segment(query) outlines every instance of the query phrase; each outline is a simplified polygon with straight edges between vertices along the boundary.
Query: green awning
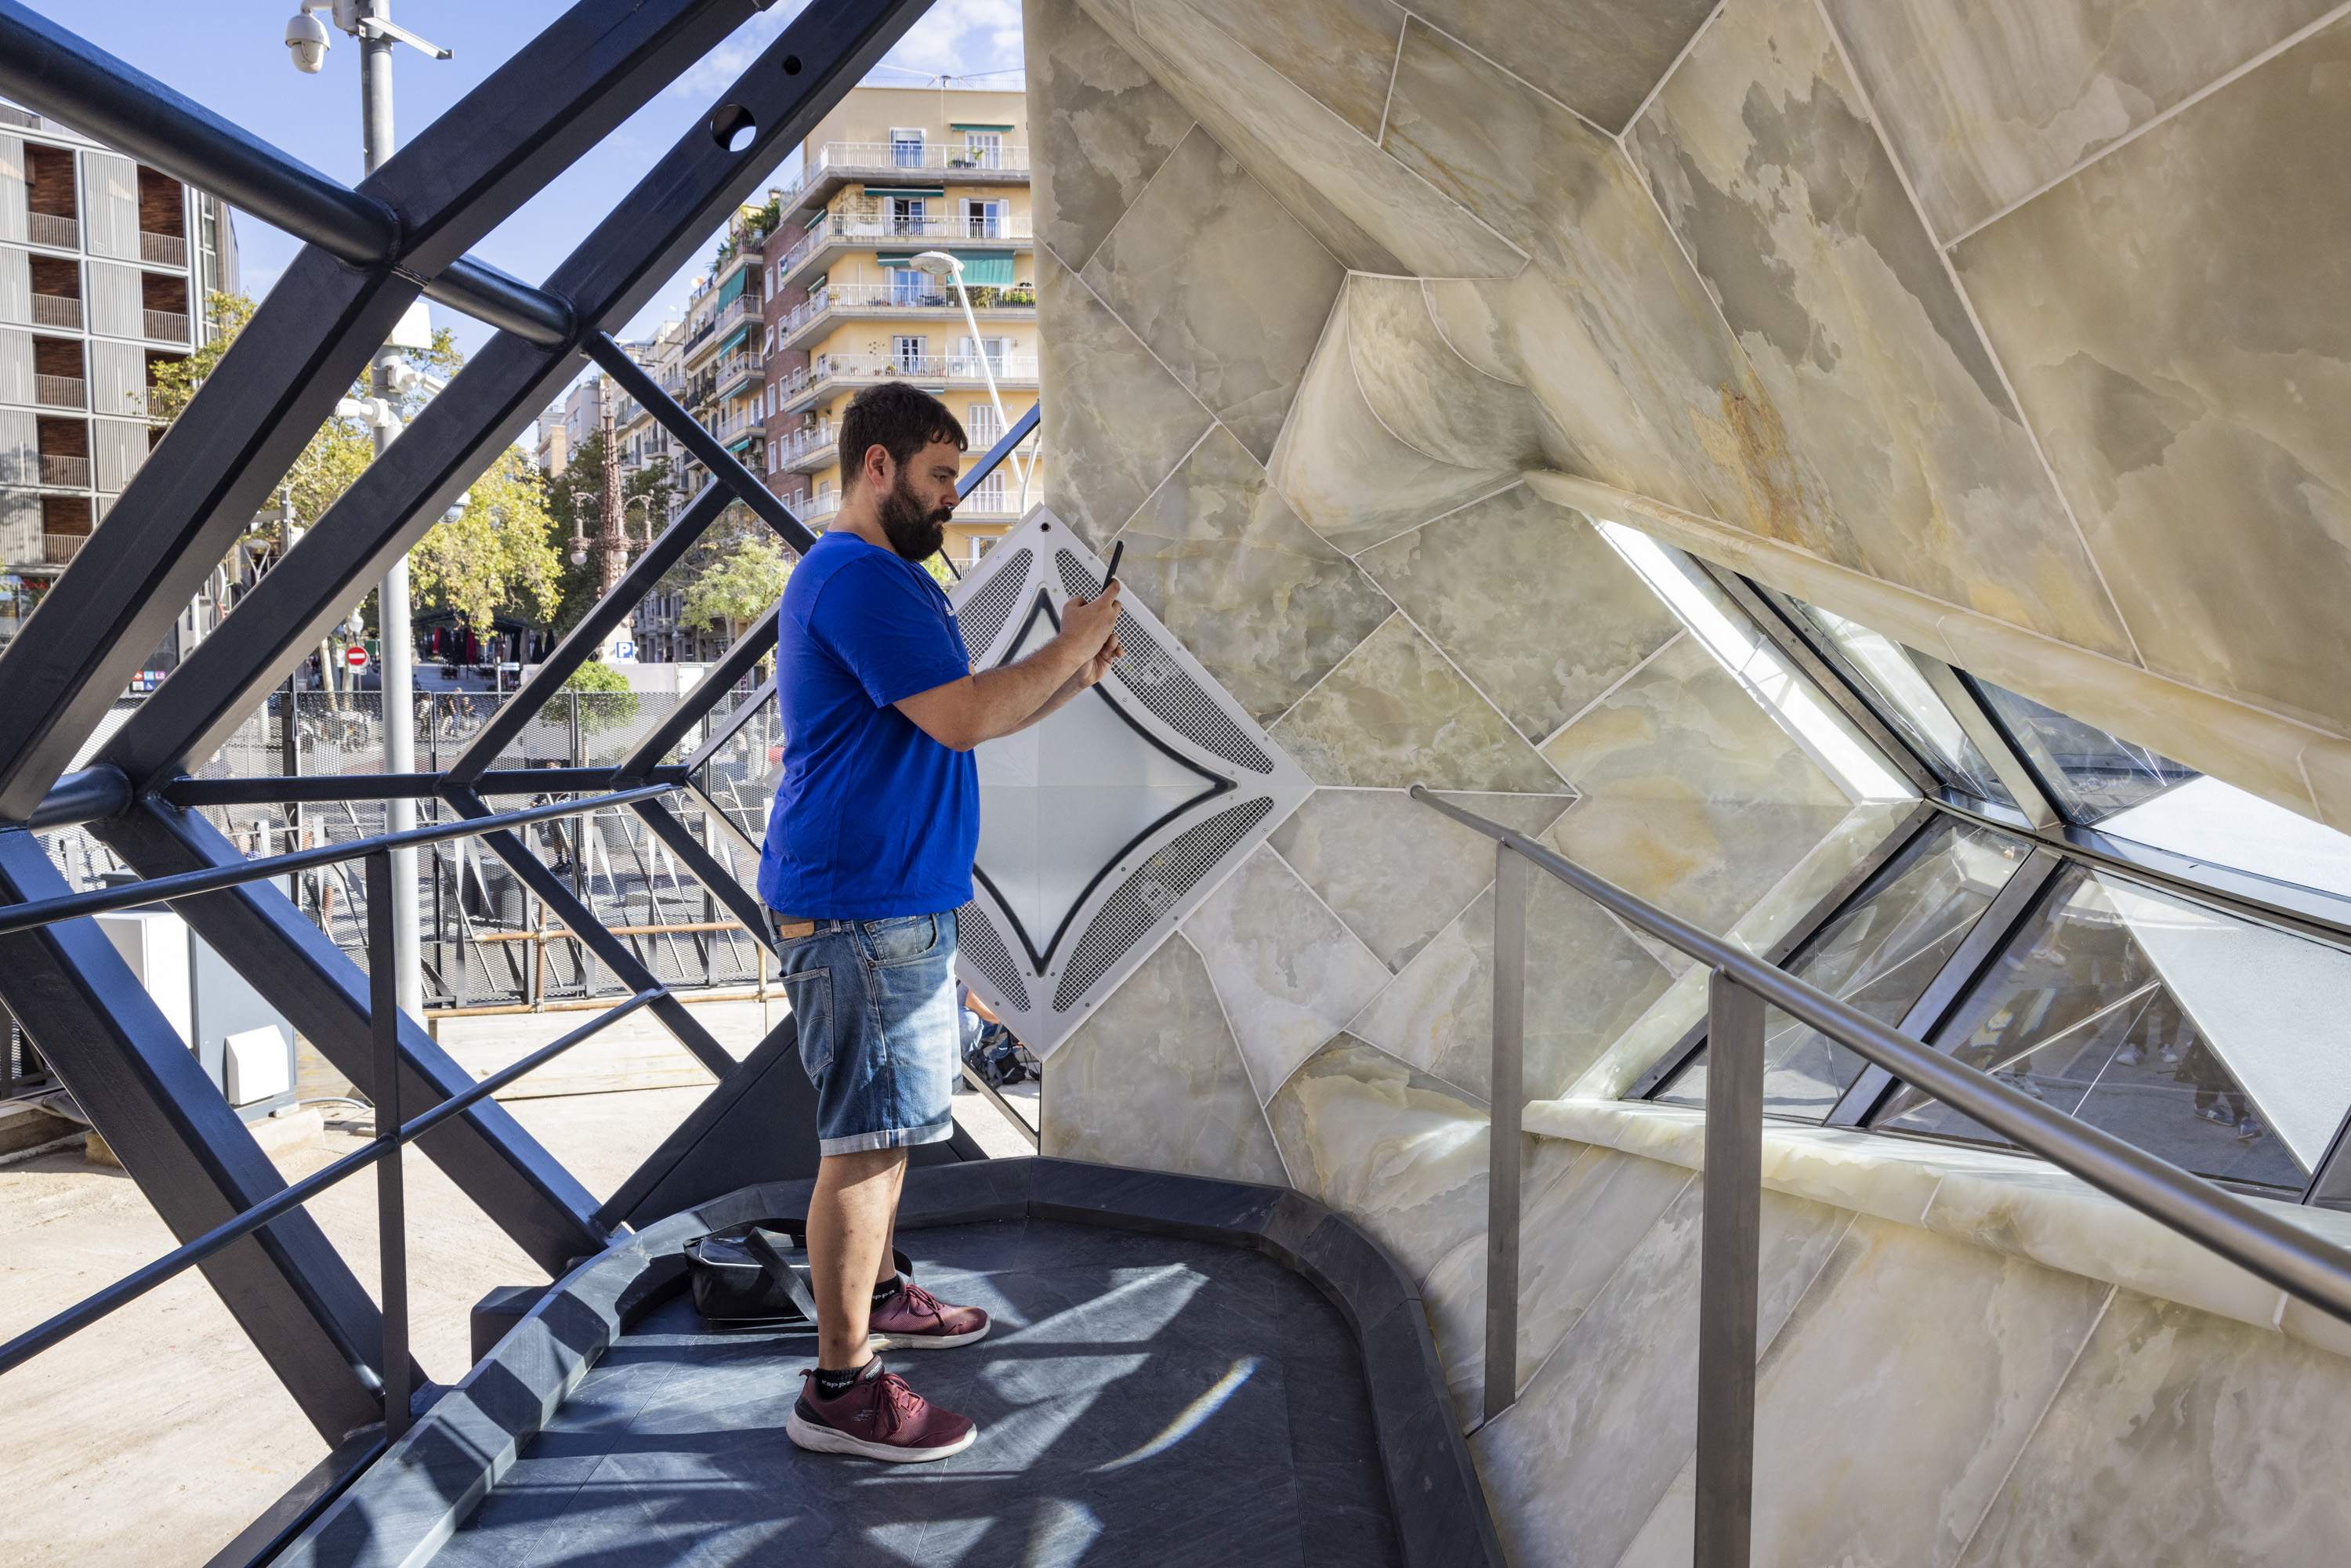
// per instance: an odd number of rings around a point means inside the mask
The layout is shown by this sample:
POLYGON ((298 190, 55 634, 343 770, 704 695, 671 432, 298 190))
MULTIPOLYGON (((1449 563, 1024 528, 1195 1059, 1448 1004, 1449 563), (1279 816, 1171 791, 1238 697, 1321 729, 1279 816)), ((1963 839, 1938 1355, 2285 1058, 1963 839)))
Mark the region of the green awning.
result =
POLYGON ((1015 128, 1009 124, 998 124, 951 122, 950 130, 967 131, 1008 132, 1015 128))
POLYGON ((732 273, 719 285, 713 307, 714 310, 721 309, 742 294, 752 270, 744 267, 732 273))
POLYGON ((726 450, 731 454, 738 454, 755 438, 756 433, 745 434, 728 444, 726 450))
POLYGON ((1010 253, 979 253, 956 250, 950 252, 962 265, 964 281, 970 287, 1011 287, 1014 282, 1014 258, 1010 253))
POLYGON ((944 188, 915 188, 877 187, 869 185, 863 188, 863 194, 869 197, 904 197, 907 198, 926 197, 945 197, 944 188))
POLYGON ((746 340, 751 325, 747 322, 734 332, 718 346, 717 351, 723 354, 746 340))

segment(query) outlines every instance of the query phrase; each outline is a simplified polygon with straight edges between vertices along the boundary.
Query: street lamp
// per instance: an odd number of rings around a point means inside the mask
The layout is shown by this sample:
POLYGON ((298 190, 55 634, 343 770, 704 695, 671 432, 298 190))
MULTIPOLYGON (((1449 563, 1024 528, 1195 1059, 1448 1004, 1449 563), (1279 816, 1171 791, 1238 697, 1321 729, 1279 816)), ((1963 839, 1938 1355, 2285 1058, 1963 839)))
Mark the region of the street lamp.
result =
MULTIPOLYGON (((371 175, 393 155, 392 50, 402 42, 436 59, 450 59, 453 53, 391 23, 391 0, 301 0, 283 36, 293 67, 307 75, 320 71, 331 36, 316 13, 328 12, 335 27, 360 40, 363 171, 371 175)), ((386 772, 414 773, 413 636, 407 558, 402 552, 388 566, 379 589, 379 627, 386 772)), ((399 1007, 413 1016, 423 1016, 418 865, 413 848, 394 850, 392 921, 399 1007)), ((371 410, 375 455, 381 455, 399 432, 393 401, 400 389, 397 350, 387 343, 374 355, 371 410)), ((414 800, 401 797, 387 802, 387 826, 395 832, 416 826, 414 800)))
MULTIPOLYGON (((997 414, 1000 431, 1011 428, 995 378, 992 363, 982 341, 975 312, 962 276, 962 262, 947 252, 934 250, 921 253, 914 257, 911 265, 928 275, 951 280, 967 319, 972 343, 979 358, 989 395, 997 414)), ((1021 483, 1017 512, 1025 513, 1029 488, 1029 472, 1017 449, 1009 455, 1021 483)))

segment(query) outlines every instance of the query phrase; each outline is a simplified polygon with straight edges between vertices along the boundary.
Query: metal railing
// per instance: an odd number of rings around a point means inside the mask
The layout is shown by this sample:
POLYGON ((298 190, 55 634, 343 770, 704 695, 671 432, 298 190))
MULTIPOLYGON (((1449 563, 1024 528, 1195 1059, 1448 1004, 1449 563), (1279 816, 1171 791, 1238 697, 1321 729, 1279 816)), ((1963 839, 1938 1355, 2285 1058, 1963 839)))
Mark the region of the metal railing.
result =
POLYGON ((1776 1008, 1894 1075, 2161 1224, 2317 1309, 2351 1322, 2351 1256, 2249 1201, 2070 1115, 1874 1019, 1782 968, 1657 908, 1503 825, 1449 804, 1415 784, 1412 798, 1497 842, 1489 1188, 1483 1415, 1489 1421, 1515 1403, 1528 894, 1536 868, 1709 967, 1700 1277, 1694 1563, 1700 1568, 1747 1568, 1750 1554, 1759 1280, 1765 1007, 1776 1008))
POLYGON ((1032 382, 1039 378, 1039 361, 1035 355, 997 355, 985 357, 976 354, 949 355, 876 353, 822 355, 783 381, 783 397, 793 400, 830 382, 906 379, 985 382, 990 371, 998 383, 1032 382))
POLYGON ((898 218, 877 214, 832 214, 809 228, 786 254, 780 266, 787 276, 818 249, 832 243, 884 243, 925 239, 977 242, 1029 241, 1034 234, 1029 217, 999 216, 898 218))
POLYGON ((87 489, 90 482, 90 462, 86 456, 40 454, 37 460, 39 481, 42 485, 87 489))
POLYGON ((148 340, 179 343, 189 341, 190 318, 184 313, 147 309, 142 311, 143 333, 148 340))
POLYGON ((822 422, 813 426, 795 431, 775 444, 778 462, 790 463, 833 446, 838 441, 838 429, 830 422, 822 422))
POLYGON ((0 936, 170 899, 190 897, 354 860, 364 861, 368 891, 369 1017, 372 1029, 372 1091, 377 1133, 365 1148, 346 1155, 1 1344, 0 1375, 54 1346, 362 1170, 377 1167, 382 1359, 381 1371, 368 1382, 382 1399, 386 1447, 404 1434, 413 1420, 403 1186, 400 1153, 407 1145, 667 992, 660 984, 632 995, 557 1040, 403 1122, 400 1108, 401 1049, 392 925, 392 852, 522 826, 592 806, 648 800, 683 787, 666 782, 618 791, 587 801, 556 803, 204 870, 0 908, 0 936))
POLYGON ((73 329, 78 329, 82 324, 82 308, 79 298, 35 292, 31 297, 30 318, 32 325, 73 329))
POLYGON ((34 377, 34 402, 40 406, 76 409, 87 408, 87 382, 81 379, 36 373, 34 377))
POLYGON ((183 237, 142 231, 140 235, 141 259, 146 263, 174 267, 183 267, 187 265, 188 254, 187 242, 183 237))
POLYGON ((42 535, 42 560, 44 564, 62 566, 71 562, 89 537, 86 534, 46 534, 42 535))
POLYGON ((78 248, 79 239, 78 221, 74 216, 55 214, 35 211, 27 214, 27 236, 30 243, 49 247, 70 249, 78 248))
POLYGON ((924 142, 827 142, 817 150, 802 183, 830 170, 885 171, 931 170, 946 172, 1022 172, 1029 168, 1029 149, 1021 145, 964 146, 946 142, 934 143, 924 142))
MULTIPOLYGON (((779 340, 830 315, 904 311, 959 311, 961 306, 951 291, 928 286, 926 277, 922 287, 890 284, 835 284, 810 295, 805 302, 788 312, 778 324, 779 340)), ((1036 308, 1034 287, 972 286, 970 292, 975 311, 1016 310, 1033 312, 1036 308)))

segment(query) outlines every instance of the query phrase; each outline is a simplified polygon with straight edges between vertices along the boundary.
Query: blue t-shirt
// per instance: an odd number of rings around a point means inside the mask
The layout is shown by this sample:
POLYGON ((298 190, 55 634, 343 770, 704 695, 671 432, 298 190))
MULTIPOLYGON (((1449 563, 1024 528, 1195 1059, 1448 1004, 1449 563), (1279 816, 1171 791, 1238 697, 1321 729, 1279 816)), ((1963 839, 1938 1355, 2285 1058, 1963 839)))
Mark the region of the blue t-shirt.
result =
POLYGON ((782 778, 773 804, 757 882, 765 903, 783 915, 807 918, 868 919, 943 913, 968 903, 979 828, 975 760, 935 740, 892 705, 970 674, 968 653, 945 593, 922 568, 843 530, 820 538, 789 577, 778 616, 778 693, 785 737, 782 778))

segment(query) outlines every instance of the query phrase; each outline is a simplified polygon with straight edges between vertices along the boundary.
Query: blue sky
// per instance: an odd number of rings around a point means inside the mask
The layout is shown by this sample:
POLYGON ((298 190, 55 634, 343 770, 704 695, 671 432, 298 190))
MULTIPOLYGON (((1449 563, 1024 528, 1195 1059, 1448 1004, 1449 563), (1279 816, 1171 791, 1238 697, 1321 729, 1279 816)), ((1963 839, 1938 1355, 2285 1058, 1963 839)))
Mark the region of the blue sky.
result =
MULTIPOLYGON (((26 0, 37 11, 321 171, 350 183, 361 174, 357 47, 338 31, 324 69, 315 77, 296 72, 280 40, 296 0, 26 0)), ((804 5, 804 0, 778 0, 582 158, 477 246, 475 256, 530 282, 541 280, 804 5)), ((567 7, 556 0, 398 0, 391 14, 400 24, 455 53, 440 62, 403 47, 395 55, 395 114, 401 141, 438 116, 567 7)), ((998 73, 1021 66, 1019 0, 938 0, 871 79, 905 84, 935 73, 998 73)), ((246 292, 260 298, 299 247, 289 237, 241 213, 237 221, 246 292)), ((683 305, 695 268, 690 267, 664 289, 623 334, 634 332, 683 305)), ((468 349, 487 336, 487 329, 435 304, 434 323, 451 327, 468 349)), ((972 85, 1017 88, 1019 75, 989 74, 972 85)))

